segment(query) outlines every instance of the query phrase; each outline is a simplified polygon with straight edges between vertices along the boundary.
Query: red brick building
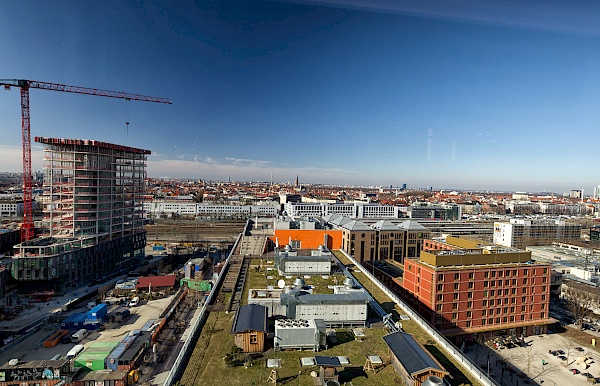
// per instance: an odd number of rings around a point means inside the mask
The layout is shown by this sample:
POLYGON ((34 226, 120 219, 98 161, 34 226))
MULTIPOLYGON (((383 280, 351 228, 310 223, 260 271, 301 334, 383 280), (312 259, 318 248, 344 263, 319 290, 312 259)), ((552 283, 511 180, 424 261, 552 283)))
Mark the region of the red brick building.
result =
POLYGON ((401 283, 405 298, 442 333, 448 336, 457 336, 457 341, 468 340, 479 340, 496 335, 528 336, 547 332, 547 326, 556 320, 549 318, 550 286, 551 264, 532 262, 530 252, 512 248, 481 244, 470 240, 448 237, 446 243, 438 243, 428 240, 418 259, 405 259, 404 264, 404 274, 401 283))

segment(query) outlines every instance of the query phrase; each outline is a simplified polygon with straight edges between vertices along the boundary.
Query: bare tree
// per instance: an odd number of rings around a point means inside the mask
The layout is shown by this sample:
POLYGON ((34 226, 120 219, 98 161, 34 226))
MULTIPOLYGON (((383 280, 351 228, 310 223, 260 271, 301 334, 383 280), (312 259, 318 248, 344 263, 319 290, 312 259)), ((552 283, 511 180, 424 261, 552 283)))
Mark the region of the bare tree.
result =
POLYGON ((592 314, 592 308, 598 304, 598 295, 584 289, 571 285, 562 287, 563 298, 566 302, 568 308, 571 312, 581 331, 583 324, 583 319, 592 314))
POLYGON ((531 345, 521 348, 516 348, 509 355, 505 356, 511 363, 519 363, 523 365, 525 374, 532 380, 538 379, 543 376, 552 374, 559 367, 556 365, 545 361, 541 354, 537 353, 533 346, 531 345))

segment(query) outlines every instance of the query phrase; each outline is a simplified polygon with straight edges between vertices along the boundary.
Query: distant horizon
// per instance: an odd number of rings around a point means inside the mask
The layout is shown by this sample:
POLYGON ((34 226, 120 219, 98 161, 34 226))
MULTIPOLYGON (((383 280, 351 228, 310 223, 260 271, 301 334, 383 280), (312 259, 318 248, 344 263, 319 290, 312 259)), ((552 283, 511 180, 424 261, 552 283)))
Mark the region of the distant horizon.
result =
MULTIPOLYGON (((461 0, 404 2, 369 2, 361 0, 217 2, 200 1, 183 3, 161 0, 146 2, 0 2, 0 44, 9 55, 0 56, 1 78, 28 79, 172 99, 172 105, 30 89, 31 137, 87 138, 149 150, 148 175, 210 179, 261 180, 287 180, 298 174, 302 180, 352 186, 383 186, 407 184, 426 187, 460 186, 473 191, 523 191, 566 192, 582 188, 590 194, 597 185, 595 153, 584 146, 600 141, 599 123, 600 75, 596 69, 600 54, 600 2, 584 2, 573 8, 559 1, 522 0, 518 2, 461 0)), ((0 165, 9 171, 22 169, 20 93, 17 87, 0 91, 0 165)), ((32 143, 32 164, 41 171, 40 144, 32 143)))

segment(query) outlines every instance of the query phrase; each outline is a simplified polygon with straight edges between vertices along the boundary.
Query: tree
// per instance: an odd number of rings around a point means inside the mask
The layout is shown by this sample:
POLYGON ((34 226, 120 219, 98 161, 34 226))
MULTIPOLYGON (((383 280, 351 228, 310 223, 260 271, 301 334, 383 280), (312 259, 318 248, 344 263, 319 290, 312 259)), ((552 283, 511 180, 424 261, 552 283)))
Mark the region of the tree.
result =
POLYGON ((522 364, 525 374, 532 380, 548 375, 551 375, 557 368, 556 364, 551 364, 545 361, 541 355, 542 354, 537 353, 532 345, 521 348, 515 348, 513 352, 506 356, 509 362, 522 364))
POLYGON ((563 299, 566 301, 567 307, 571 312, 581 331, 583 324, 583 319, 591 314, 592 314, 592 308, 598 304, 598 295, 578 286, 574 283, 570 281, 569 286, 563 285, 563 292, 562 290, 563 299))

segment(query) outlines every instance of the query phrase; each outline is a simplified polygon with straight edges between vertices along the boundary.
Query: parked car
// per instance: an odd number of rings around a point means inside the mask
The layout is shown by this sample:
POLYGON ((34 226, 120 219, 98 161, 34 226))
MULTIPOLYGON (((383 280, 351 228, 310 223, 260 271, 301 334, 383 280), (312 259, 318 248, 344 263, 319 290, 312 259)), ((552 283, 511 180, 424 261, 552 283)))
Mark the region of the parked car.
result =
POLYGON ((557 357, 559 358, 563 361, 566 361, 567 359, 567 357, 563 355, 561 355, 557 357))
POLYGON ((565 352, 562 350, 555 350, 555 352, 559 355, 565 355, 565 352))
POLYGON ((570 370, 573 374, 574 375, 579 374, 580 372, 580 370, 576 369, 570 369, 570 370))
POLYGON ((585 350, 581 347, 575 347, 574 349, 577 351, 582 352, 585 350))

